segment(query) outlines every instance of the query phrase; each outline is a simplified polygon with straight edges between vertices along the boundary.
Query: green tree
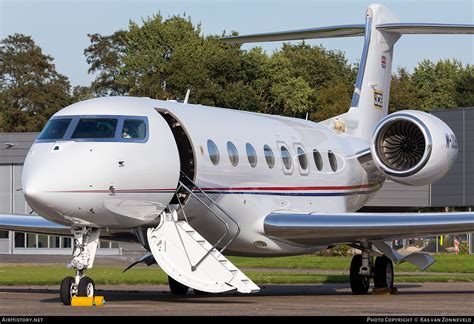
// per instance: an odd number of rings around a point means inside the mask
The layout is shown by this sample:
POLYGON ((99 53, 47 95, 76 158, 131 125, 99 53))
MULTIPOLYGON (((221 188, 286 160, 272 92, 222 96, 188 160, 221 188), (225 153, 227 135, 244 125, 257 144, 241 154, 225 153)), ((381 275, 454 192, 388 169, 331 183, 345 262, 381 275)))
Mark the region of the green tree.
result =
POLYGON ((410 73, 404 68, 399 68, 397 73, 392 76, 390 94, 389 111, 392 112, 403 110, 416 109, 421 105, 416 88, 413 83, 410 73))
POLYGON ((41 48, 35 44, 31 37, 20 34, 13 34, 0 41, 0 131, 6 132, 21 131, 39 131, 52 114, 61 108, 71 103, 70 86, 68 79, 56 71, 52 57, 42 53, 41 48))
POLYGON ((93 92, 98 96, 111 96, 128 94, 129 90, 127 84, 118 82, 118 78, 122 64, 122 60, 125 55, 125 43, 127 32, 120 30, 109 36, 103 36, 99 34, 88 34, 91 45, 83 51, 87 62, 90 66, 88 73, 97 75, 90 87, 93 92))
POLYGON ((457 96, 456 87, 458 75, 463 69, 462 65, 459 61, 453 60, 441 60, 436 63, 434 63, 429 60, 423 60, 415 68, 411 78, 417 94, 418 102, 418 106, 411 108, 426 111, 434 109, 453 108, 457 106, 457 96))
POLYGON ((456 83, 457 105, 459 107, 474 107, 474 66, 470 65, 467 65, 460 74, 459 78, 458 78, 456 83))

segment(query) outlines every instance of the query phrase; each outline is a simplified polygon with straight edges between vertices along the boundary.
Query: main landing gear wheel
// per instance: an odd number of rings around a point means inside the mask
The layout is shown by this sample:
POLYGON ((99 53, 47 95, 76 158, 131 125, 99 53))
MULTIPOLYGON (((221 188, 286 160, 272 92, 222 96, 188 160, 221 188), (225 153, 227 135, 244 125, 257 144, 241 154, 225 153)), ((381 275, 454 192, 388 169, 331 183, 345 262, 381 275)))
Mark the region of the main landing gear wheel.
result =
POLYGON ((75 282, 74 278, 70 277, 67 277, 62 280, 60 287, 60 296, 61 302, 65 305, 71 305, 71 301, 72 297, 74 294, 74 286, 75 282))
POLYGON ((362 275, 359 273, 362 266, 362 255, 355 255, 352 259, 350 267, 350 283, 353 294, 358 295, 364 295, 368 292, 370 284, 370 277, 362 275))
POLYGON ((170 290, 173 295, 178 295, 176 296, 184 295, 186 294, 189 288, 189 287, 182 284, 172 278, 173 277, 168 276, 168 281, 170 290))
POLYGON ((94 297, 95 295, 95 285, 93 281, 90 277, 84 276, 86 277, 81 278, 79 282, 78 289, 78 296, 85 297, 94 297))
POLYGON ((374 270, 374 284, 375 288, 393 288, 394 275, 393 270, 393 264, 391 260, 385 256, 381 256, 376 258, 374 270))

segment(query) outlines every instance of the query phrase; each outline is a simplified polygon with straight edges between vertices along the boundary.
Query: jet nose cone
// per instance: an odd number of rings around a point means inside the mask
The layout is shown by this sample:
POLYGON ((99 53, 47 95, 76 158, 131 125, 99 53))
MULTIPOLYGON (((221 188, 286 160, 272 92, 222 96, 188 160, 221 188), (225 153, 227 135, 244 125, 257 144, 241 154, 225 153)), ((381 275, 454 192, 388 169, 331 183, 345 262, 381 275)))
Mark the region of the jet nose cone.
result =
POLYGON ((22 182, 23 191, 26 202, 30 205, 31 208, 36 209, 40 208, 47 204, 46 203, 45 199, 44 201, 44 195, 42 198, 41 192, 38 187, 38 184, 33 181, 32 181, 31 177, 26 177, 28 178, 23 177, 22 182))
POLYGON ((46 170, 40 168, 30 163, 25 163, 22 174, 22 187, 25 199, 29 206, 36 212, 43 211, 50 204, 47 200, 46 184, 51 183, 53 178, 51 174, 47 174, 46 170))

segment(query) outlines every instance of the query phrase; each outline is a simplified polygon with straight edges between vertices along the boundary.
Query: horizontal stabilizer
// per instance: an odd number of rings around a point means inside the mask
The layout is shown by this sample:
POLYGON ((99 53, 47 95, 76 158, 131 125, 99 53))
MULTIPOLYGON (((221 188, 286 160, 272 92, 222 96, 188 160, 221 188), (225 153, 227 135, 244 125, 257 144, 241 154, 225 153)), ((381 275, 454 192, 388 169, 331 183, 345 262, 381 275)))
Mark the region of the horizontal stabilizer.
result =
POLYGON ((394 33, 401 34, 474 34, 474 25, 470 24, 449 24, 427 23, 389 23, 385 24, 381 24, 376 26, 377 30, 381 31, 394 33))
POLYGON ((237 36, 220 38, 224 42, 234 44, 250 43, 255 42, 263 42, 280 41, 297 40, 321 38, 351 37, 356 36, 363 36, 365 32, 365 24, 355 24, 353 25, 341 25, 317 28, 313 28, 289 31, 276 32, 237 36))
MULTIPOLYGON (((221 41, 232 44, 238 44, 260 42, 285 41, 324 38, 352 37, 357 36, 364 36, 365 32, 365 24, 354 24, 350 25, 340 25, 325 27, 286 31, 265 33, 237 36, 222 37, 221 41)), ((450 24, 428 23, 388 23, 375 26, 377 30, 387 32, 399 34, 474 34, 474 25, 470 24, 450 24)))

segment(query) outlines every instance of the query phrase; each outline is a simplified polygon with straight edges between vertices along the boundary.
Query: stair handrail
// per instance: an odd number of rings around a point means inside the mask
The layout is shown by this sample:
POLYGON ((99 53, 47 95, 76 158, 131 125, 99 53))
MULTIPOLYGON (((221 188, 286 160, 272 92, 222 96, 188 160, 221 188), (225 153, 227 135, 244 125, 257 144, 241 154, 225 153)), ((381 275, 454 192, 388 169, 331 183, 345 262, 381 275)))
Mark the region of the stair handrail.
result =
MULTIPOLYGON (((225 226, 225 232, 206 254, 192 267, 193 272, 211 253, 215 248, 217 251, 217 247, 229 233, 230 229, 229 225, 226 221, 198 196, 194 193, 193 188, 189 189, 183 181, 179 180, 179 187, 184 189, 192 196, 200 202, 204 206, 222 222, 225 226)), ((237 226, 237 231, 227 243, 221 248, 220 252, 222 253, 237 237, 241 233, 241 228, 239 222, 235 219, 227 212, 214 200, 192 181, 185 173, 181 171, 181 176, 186 180, 198 191, 205 196, 208 200, 212 202, 211 206, 215 206, 229 219, 237 226)), ((184 212, 182 205, 180 204, 181 208, 184 212)))

